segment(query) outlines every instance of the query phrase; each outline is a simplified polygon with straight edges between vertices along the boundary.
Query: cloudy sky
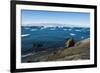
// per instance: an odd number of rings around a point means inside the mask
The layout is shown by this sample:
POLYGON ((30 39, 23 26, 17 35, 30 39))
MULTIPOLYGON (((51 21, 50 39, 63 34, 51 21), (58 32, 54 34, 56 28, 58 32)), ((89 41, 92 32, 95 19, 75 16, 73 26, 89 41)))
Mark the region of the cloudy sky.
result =
POLYGON ((22 26, 32 24, 34 26, 36 22, 36 24, 41 23, 53 23, 66 24, 67 27, 69 25, 67 24, 72 25, 79 27, 79 26, 84 27, 89 27, 90 25, 90 13, 84 13, 80 12, 82 13, 76 12, 62 12, 50 11, 46 11, 32 10, 21 10, 21 16, 22 26))

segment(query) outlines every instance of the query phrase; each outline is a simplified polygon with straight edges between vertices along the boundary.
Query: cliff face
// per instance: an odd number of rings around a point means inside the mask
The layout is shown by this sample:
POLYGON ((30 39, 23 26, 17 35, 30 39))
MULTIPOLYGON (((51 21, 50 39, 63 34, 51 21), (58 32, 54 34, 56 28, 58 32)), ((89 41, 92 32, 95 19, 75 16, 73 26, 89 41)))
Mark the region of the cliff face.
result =
POLYGON ((49 61, 61 61, 76 60, 83 60, 90 59, 90 39, 89 38, 84 40, 83 40, 76 43, 72 46, 70 47, 66 47, 62 49, 59 49, 55 51, 50 52, 48 51, 42 51, 35 54, 27 57, 23 59, 25 60, 22 62, 34 62, 49 61))

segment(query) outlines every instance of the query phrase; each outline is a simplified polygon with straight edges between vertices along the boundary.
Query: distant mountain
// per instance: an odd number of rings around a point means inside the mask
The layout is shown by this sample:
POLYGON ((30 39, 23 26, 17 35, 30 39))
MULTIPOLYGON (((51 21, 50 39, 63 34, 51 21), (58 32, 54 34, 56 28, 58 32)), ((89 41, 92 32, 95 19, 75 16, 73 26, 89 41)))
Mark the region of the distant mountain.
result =
MULTIPOLYGON (((34 23, 30 24, 23 24, 22 26, 35 27, 41 27, 45 28, 50 27, 73 27, 71 28, 76 27, 82 27, 84 26, 75 25, 70 24, 66 24, 54 23, 34 23)), ((85 25, 84 28, 88 28, 90 27, 85 27, 85 25)))

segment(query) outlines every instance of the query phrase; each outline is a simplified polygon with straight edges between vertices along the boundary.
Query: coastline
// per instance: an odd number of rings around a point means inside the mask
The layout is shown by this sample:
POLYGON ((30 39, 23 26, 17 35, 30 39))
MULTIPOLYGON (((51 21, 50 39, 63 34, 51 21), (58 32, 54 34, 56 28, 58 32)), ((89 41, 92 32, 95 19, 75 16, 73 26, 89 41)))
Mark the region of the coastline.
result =
POLYGON ((66 48, 60 49, 59 48, 55 51, 50 52, 52 51, 44 51, 38 52, 34 54, 29 55, 29 56, 24 57, 20 57, 22 58, 22 63, 38 62, 42 62, 53 61, 61 61, 76 60, 85 60, 90 59, 90 39, 89 38, 82 40, 76 43, 75 44, 74 46, 66 48))

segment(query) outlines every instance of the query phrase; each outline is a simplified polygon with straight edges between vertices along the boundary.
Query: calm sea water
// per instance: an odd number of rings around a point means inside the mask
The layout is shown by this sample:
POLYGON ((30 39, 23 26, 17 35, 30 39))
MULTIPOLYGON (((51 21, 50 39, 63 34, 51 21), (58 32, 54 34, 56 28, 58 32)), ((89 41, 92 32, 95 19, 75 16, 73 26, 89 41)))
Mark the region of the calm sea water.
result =
POLYGON ((50 27, 46 28, 42 27, 34 27, 30 26, 32 27, 26 26, 22 26, 21 29, 21 48, 22 48, 21 50, 22 54, 27 54, 33 51, 37 52, 43 50, 52 49, 56 48, 63 47, 65 42, 67 38, 72 38, 70 37, 74 38, 75 41, 79 41, 90 37, 90 28, 88 28, 76 27, 78 28, 74 27, 75 28, 69 27, 50 27), (35 49, 33 46, 35 43, 35 49), (38 46, 37 48, 37 44, 39 44, 38 46))

